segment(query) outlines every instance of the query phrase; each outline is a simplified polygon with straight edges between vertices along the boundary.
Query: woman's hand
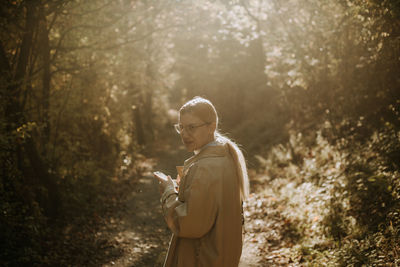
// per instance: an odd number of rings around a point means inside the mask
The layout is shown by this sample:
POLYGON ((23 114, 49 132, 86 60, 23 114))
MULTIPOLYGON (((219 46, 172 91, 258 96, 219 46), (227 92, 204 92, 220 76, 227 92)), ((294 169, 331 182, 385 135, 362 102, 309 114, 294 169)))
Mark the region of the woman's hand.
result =
POLYGON ((167 188, 174 188, 175 186, 173 181, 171 177, 168 174, 167 179, 168 180, 158 179, 159 183, 159 191, 161 195, 165 192, 167 188))

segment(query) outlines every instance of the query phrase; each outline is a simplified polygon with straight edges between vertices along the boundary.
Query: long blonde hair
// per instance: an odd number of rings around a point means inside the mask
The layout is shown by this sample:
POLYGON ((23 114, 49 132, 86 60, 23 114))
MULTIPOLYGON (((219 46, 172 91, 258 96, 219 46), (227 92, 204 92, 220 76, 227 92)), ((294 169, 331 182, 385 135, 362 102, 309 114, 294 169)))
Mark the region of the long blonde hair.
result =
POLYGON ((232 156, 234 160, 236 167, 238 182, 240 186, 240 192, 242 200, 246 199, 249 194, 249 182, 246 164, 244 156, 242 152, 236 143, 227 137, 223 135, 218 132, 218 116, 215 108, 213 104, 208 100, 204 98, 197 96, 185 103, 179 110, 180 114, 188 113, 189 112, 193 114, 207 123, 216 123, 216 129, 214 135, 216 141, 227 145, 232 156))

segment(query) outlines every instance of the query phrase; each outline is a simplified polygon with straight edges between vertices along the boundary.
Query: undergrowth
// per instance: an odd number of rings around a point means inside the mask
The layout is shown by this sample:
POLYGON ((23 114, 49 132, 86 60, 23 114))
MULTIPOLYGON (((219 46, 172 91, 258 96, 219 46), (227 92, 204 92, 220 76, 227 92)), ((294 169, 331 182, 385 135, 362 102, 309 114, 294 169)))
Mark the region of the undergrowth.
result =
MULTIPOLYGON (((304 134, 291 132, 289 143, 274 146, 264 157, 257 155, 260 164, 258 177, 265 185, 259 194, 276 198, 283 208, 279 209, 280 219, 292 222, 290 232, 295 238, 292 243, 286 243, 286 253, 291 263, 309 266, 400 266, 400 179, 399 170, 400 132, 388 125, 380 130, 371 133, 367 138, 359 139, 356 134, 334 139, 330 137, 330 127, 328 123, 324 128, 313 133, 304 134)), ((270 219, 267 215, 264 220, 270 219)))

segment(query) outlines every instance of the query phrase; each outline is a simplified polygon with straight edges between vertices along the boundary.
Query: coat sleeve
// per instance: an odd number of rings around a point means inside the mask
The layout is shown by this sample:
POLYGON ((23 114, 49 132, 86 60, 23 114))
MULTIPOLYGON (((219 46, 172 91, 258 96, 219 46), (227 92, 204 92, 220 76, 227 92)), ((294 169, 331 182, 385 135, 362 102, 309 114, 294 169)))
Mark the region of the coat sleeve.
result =
POLYGON ((185 186, 185 201, 179 201, 176 193, 169 194, 163 201, 163 210, 164 216, 169 227, 177 236, 188 238, 199 238, 208 232, 212 227, 216 218, 218 209, 217 200, 217 187, 211 173, 207 168, 200 166, 192 166, 187 175, 191 183, 185 186))

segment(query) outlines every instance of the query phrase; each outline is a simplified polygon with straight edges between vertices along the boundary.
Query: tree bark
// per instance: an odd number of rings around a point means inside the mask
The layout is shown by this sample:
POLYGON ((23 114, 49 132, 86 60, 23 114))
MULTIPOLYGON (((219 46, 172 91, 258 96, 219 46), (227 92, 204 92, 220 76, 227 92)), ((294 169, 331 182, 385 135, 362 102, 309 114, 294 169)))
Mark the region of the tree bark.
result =
POLYGON ((42 57, 43 62, 42 95, 43 96, 42 103, 42 109, 43 115, 42 119, 43 127, 43 136, 42 140, 44 147, 48 143, 50 135, 50 117, 49 119, 50 89, 51 78, 50 69, 50 49, 48 31, 47 24, 47 20, 42 6, 41 5, 39 15, 39 25, 40 37, 39 35, 41 45, 41 49, 40 53, 42 57))
POLYGON ((149 133, 149 138, 150 140, 154 140, 154 136, 153 121, 153 95, 152 88, 147 88, 147 92, 145 93, 144 110, 145 117, 146 121, 145 123, 147 130, 148 135, 149 133))
POLYGON ((140 109, 139 107, 135 107, 133 110, 134 121, 136 133, 136 139, 138 144, 143 146, 146 145, 146 140, 144 132, 140 109))
MULTIPOLYGON (((23 35, 18 58, 16 69, 11 81, 7 85, 7 93, 9 97, 8 101, 6 101, 6 106, 5 113, 6 117, 10 119, 15 125, 20 123, 19 115, 21 109, 19 101, 21 90, 24 85, 24 80, 26 77, 26 72, 32 47, 33 39, 33 34, 35 25, 35 7, 33 1, 28 1, 26 4, 26 21, 25 30, 23 35)), ((6 63, 3 63, 6 67, 10 68, 7 60, 6 63)), ((11 68, 5 71, 11 74, 11 68)))
MULTIPOLYGON (((2 61, 1 66, 3 71, 2 75, 6 84, 6 95, 7 99, 6 104, 5 113, 7 124, 7 132, 11 134, 13 130, 27 122, 20 100, 21 92, 28 82, 27 75, 28 62, 33 49, 33 34, 37 26, 37 8, 34 1, 28 1, 26 4, 26 23, 18 57, 16 69, 13 76, 12 71, 4 50, 3 46, 1 46, 0 56, 2 61)), ((43 196, 39 199, 41 205, 44 209, 45 214, 51 218, 56 218, 58 214, 60 202, 58 188, 54 177, 49 173, 49 169, 41 157, 37 150, 33 137, 25 137, 21 142, 16 144, 17 149, 16 153, 20 161, 24 161, 24 154, 27 158, 35 177, 40 185, 47 189, 47 195, 43 196)), ((32 177, 28 169, 19 165, 25 178, 32 177)))

